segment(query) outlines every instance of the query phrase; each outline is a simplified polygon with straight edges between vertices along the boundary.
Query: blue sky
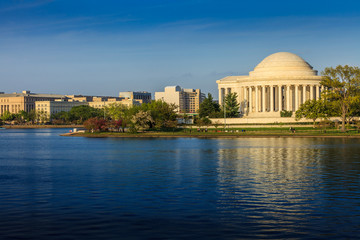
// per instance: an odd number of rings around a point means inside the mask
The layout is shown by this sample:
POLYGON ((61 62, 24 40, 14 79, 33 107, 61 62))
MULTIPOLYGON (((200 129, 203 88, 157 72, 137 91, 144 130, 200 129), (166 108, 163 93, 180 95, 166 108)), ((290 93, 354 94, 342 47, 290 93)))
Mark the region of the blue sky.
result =
POLYGON ((229 75, 246 75, 265 57, 275 52, 284 51, 292 52, 302 57, 320 72, 327 66, 346 65, 360 66, 360 1, 355 0, 331 1, 314 0, 290 1, 274 0, 270 1, 190 0, 116 0, 22 0, 12 1, 2 0, 0 6, 0 91, 13 92, 27 89, 39 93, 108 95, 117 96, 119 91, 162 91, 166 85, 179 85, 185 88, 200 88, 204 92, 211 92, 217 99, 217 87, 216 80, 229 75))

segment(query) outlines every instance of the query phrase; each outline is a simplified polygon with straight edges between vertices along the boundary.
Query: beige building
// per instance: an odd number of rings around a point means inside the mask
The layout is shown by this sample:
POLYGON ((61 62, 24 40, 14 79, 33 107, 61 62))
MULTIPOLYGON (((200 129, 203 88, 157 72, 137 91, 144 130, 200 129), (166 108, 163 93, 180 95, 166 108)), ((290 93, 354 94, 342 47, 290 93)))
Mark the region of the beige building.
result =
POLYGON ((88 102, 93 101, 94 96, 90 96, 78 95, 66 95, 67 98, 73 100, 73 101, 84 102, 88 102))
POLYGON ((52 114, 55 114, 61 112, 69 112, 73 107, 78 106, 85 105, 89 104, 87 102, 71 101, 65 101, 61 99, 57 99, 53 101, 36 101, 35 104, 36 108, 36 112, 40 113, 40 112, 45 114, 47 118, 50 118, 52 114))
POLYGON ((285 52, 278 52, 267 57, 263 60, 250 72, 248 76, 229 76, 217 81, 219 93, 219 102, 222 106, 226 94, 231 93, 237 93, 238 99, 240 106, 239 110, 243 116, 256 117, 280 117, 280 111, 285 110, 295 112, 301 104, 310 99, 316 99, 320 98, 321 88, 320 82, 321 78, 310 64, 296 54, 285 52))
POLYGON ((24 91, 21 93, 4 94, 4 93, 0 94, 0 115, 7 111, 11 113, 17 113, 21 111, 30 112, 31 110, 35 110, 35 102, 38 101, 52 101, 52 100, 64 98, 65 96, 61 95, 49 94, 40 94, 32 93, 29 91, 24 91))
POLYGON ((108 98, 104 99, 100 97, 95 97, 92 102, 88 102, 89 106, 96 108, 103 108, 104 106, 108 106, 115 103, 118 104, 124 105, 128 107, 139 105, 141 105, 142 101, 143 100, 139 100, 124 98, 108 98))
POLYGON ((200 105, 204 98, 204 94, 202 94, 200 89, 184 89, 179 86, 168 86, 167 88, 166 86, 164 92, 155 92, 155 100, 162 100, 166 102, 171 104, 172 103, 178 106, 177 112, 181 113, 195 113, 199 110, 200 105))
POLYGON ((143 91, 144 92, 135 92, 130 91, 126 92, 120 92, 119 95, 120 98, 125 98, 137 100, 141 100, 144 103, 150 103, 151 101, 151 93, 143 91))

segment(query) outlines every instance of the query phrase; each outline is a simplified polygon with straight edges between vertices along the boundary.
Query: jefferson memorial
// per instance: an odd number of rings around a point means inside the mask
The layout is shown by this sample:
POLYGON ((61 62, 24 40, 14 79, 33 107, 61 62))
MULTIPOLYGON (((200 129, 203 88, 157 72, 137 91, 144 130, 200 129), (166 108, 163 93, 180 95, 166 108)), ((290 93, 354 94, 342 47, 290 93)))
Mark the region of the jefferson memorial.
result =
POLYGON ((262 60, 247 76, 229 76, 217 81, 219 93, 219 102, 222 106, 226 94, 231 93, 237 93, 238 101, 240 104, 240 112, 242 116, 267 118, 268 117, 280 117, 280 111, 285 110, 295 112, 301 104, 310 99, 319 99, 321 91, 321 87, 320 82, 322 77, 318 75, 317 71, 308 63, 303 59, 295 54, 287 52, 279 52, 271 55, 262 60))

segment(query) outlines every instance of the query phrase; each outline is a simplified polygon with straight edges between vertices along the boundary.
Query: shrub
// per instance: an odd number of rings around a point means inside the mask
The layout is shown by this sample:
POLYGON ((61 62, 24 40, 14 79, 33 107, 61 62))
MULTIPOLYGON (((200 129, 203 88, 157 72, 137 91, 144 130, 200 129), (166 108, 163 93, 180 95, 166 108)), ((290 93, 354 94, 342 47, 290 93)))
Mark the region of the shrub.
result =
POLYGON ((291 111, 284 110, 280 112, 280 116, 283 117, 292 117, 292 113, 294 112, 291 111))
POLYGON ((106 120, 104 119, 100 119, 96 117, 88 119, 84 122, 84 126, 86 129, 92 131, 90 132, 97 131, 102 131, 106 129, 106 120))

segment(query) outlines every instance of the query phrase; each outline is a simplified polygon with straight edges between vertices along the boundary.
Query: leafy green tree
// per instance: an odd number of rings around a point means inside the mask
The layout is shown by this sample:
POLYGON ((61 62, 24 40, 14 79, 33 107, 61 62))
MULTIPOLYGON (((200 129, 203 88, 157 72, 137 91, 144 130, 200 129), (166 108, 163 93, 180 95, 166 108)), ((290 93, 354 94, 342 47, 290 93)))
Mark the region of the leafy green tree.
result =
POLYGON ((10 113, 9 111, 5 111, 1 116, 1 119, 4 121, 10 121, 14 120, 15 117, 14 114, 10 113))
POLYGON ((352 117, 355 111, 351 108, 354 106, 358 106, 357 103, 359 102, 360 92, 360 69, 357 67, 347 66, 349 65, 342 66, 340 65, 335 68, 330 67, 325 69, 322 73, 323 77, 321 83, 327 89, 321 94, 327 101, 331 102, 334 109, 340 117, 342 121, 341 131, 345 133, 345 123, 348 117, 352 117))
POLYGON ((19 113, 14 114, 14 120, 16 120, 16 122, 22 124, 26 122, 28 118, 28 113, 22 110, 18 112, 19 113))
POLYGON ((113 120, 117 122, 122 125, 120 126, 123 132, 125 132, 125 128, 127 127, 128 123, 130 123, 133 115, 138 111, 138 107, 134 106, 132 107, 128 107, 128 106, 116 103, 114 103, 104 107, 107 115, 113 120))
POLYGON ((62 112, 55 113, 51 115, 51 119, 53 123, 58 124, 65 124, 70 123, 71 116, 70 116, 69 112, 61 111, 62 112))
POLYGON ((91 107, 87 105, 83 105, 79 106, 72 107, 68 114, 71 121, 76 121, 76 122, 81 124, 82 123, 88 119, 96 117, 100 118, 103 117, 104 113, 104 110, 91 107))
POLYGON ((203 123, 203 125, 208 126, 212 123, 210 119, 207 117, 205 117, 201 119, 203 123))
POLYGON ((132 126, 135 131, 141 130, 141 131, 149 129, 151 125, 152 125, 154 121, 151 116, 150 112, 140 110, 140 111, 133 115, 131 122, 132 122, 132 126))
POLYGON ((207 116, 209 117, 213 117, 216 113, 220 112, 220 107, 218 103, 214 101, 212 96, 209 92, 208 95, 203 101, 200 105, 199 110, 199 116, 202 118, 207 116))
POLYGON ((318 99, 320 100, 309 100, 305 102, 306 103, 300 105, 299 109, 295 112, 295 117, 296 121, 300 120, 302 118, 310 119, 313 120, 314 127, 315 127, 315 123, 318 118, 327 118, 330 114, 326 104, 323 99, 318 99))
POLYGON ((111 119, 116 120, 124 119, 126 114, 129 109, 126 105, 121 104, 117 103, 113 103, 105 107, 105 111, 106 113, 111 119))
POLYGON ((27 116, 27 120, 29 123, 30 121, 32 125, 35 121, 36 119, 36 111, 34 109, 32 110, 29 112, 28 112, 27 116))
POLYGON ((214 122, 213 125, 215 128, 217 132, 218 127, 220 126, 221 122, 217 120, 217 121, 214 122))
POLYGON ((280 116, 283 117, 292 117, 293 112, 291 111, 283 110, 280 112, 280 116))
POLYGON ((233 117, 238 117, 239 113, 239 107, 240 105, 237 100, 237 93, 230 93, 226 95, 224 101, 225 99, 225 107, 226 117, 232 118, 233 117))
POLYGON ((170 104, 165 102, 161 100, 155 100, 157 101, 153 101, 150 103, 146 103, 141 105, 140 110, 147 112, 149 112, 153 120, 153 122, 150 126, 150 128, 159 128, 157 129, 167 128, 168 126, 169 121, 176 121, 177 115, 175 111, 177 107, 175 104, 170 104))

